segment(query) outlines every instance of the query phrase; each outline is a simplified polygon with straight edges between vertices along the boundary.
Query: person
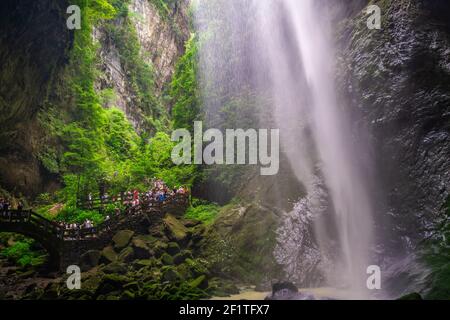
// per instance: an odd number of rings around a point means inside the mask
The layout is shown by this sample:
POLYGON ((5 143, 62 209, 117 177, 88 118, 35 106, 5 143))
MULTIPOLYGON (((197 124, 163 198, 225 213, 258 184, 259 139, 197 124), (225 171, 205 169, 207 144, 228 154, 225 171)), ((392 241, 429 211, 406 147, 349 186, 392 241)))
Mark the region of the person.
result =
POLYGON ((9 212, 9 202, 7 199, 3 204, 3 212, 5 216, 8 216, 9 213, 9 220, 11 220, 11 212, 9 212))
POLYGON ((80 229, 77 223, 74 223, 74 227, 76 238, 77 239, 81 238, 80 237, 80 229))
POLYGON ((160 191, 159 190, 158 200, 160 203, 164 202, 166 197, 165 196, 164 192, 160 191))
MULTIPOLYGON (((110 228, 111 224, 109 222, 111 218, 108 214, 105 218, 104 225, 105 225, 105 229, 109 231, 111 227, 110 228)), ((118 209, 120 214, 120 210, 117 208, 114 210, 116 210, 116 214, 117 216, 117 211, 118 209)), ((98 231, 101 232, 101 230, 98 231)))
POLYGON ((138 204, 139 198, 139 191, 135 189, 133 192, 133 203, 135 206, 137 202, 138 204))
POLYGON ((2 217, 5 216, 4 207, 3 209, 4 203, 4 199, 2 198, 0 198, 0 214, 2 217))
POLYGON ((21 202, 23 201, 19 201, 17 206, 17 210, 20 211, 22 211, 24 207, 23 203, 21 202))
POLYGON ((88 196, 88 205, 89 209, 92 209, 93 205, 92 197, 92 193, 89 193, 88 196))

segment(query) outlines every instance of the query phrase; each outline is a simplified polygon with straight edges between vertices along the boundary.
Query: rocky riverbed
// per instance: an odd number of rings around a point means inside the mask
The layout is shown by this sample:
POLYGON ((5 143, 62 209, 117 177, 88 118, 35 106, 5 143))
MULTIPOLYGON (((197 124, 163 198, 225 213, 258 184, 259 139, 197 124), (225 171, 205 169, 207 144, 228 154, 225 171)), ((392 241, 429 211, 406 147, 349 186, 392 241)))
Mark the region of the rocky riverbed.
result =
POLYGON ((39 272, 33 269, 23 269, 9 265, 5 260, 1 260, 0 277, 1 286, 0 297, 4 299, 85 299, 110 300, 143 299, 202 299, 214 296, 225 296, 238 293, 238 288, 229 280, 224 279, 209 270, 210 262, 202 257, 199 244, 203 238, 205 227, 202 223, 168 214, 150 225, 146 232, 136 232, 132 230, 121 230, 115 233, 110 243, 101 250, 90 250, 80 256, 81 282, 81 289, 69 290, 67 284, 69 274, 39 272))

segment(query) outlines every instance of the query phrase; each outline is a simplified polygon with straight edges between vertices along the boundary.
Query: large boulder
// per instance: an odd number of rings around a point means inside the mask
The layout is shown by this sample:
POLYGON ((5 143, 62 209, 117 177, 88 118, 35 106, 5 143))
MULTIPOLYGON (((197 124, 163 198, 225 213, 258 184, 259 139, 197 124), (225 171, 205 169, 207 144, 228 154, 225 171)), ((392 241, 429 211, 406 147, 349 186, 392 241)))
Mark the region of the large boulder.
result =
POLYGON ((135 256, 138 259, 147 259, 154 255, 154 252, 149 248, 148 244, 144 239, 136 237, 135 236, 132 240, 132 246, 134 250, 135 256))
POLYGON ((109 247, 106 247, 102 250, 101 255, 100 262, 102 263, 106 263, 106 264, 117 261, 118 260, 118 256, 116 252, 114 250, 112 246, 107 246, 109 247))
POLYGON ((114 235, 113 239, 114 247, 116 250, 120 250, 126 247, 130 242, 130 241, 134 234, 134 232, 130 230, 121 230, 114 235))
POLYGON ((178 244, 175 242, 169 242, 167 248, 167 253, 168 253, 173 256, 179 253, 180 252, 180 248, 178 244))
POLYGON ((87 271, 97 266, 99 263, 101 256, 101 252, 97 250, 90 250, 80 256, 80 267, 82 271, 87 271))
POLYGON ((208 281, 205 275, 202 275, 189 282, 189 286, 193 288, 196 288, 203 289, 203 290, 208 288, 208 281))
POLYGON ((174 264, 174 261, 172 256, 166 253, 164 253, 161 257, 161 262, 165 265, 170 265, 174 264))
POLYGON ((313 295, 307 293, 303 293, 299 292, 298 288, 292 283, 288 282, 282 282, 280 283, 275 283, 272 287, 272 294, 267 297, 266 296, 266 300, 315 300, 313 295))
POLYGON ((119 291, 120 292, 125 285, 130 282, 130 279, 125 276, 121 275, 113 274, 108 274, 103 277, 96 291, 97 296, 110 294, 113 292, 119 291))
POLYGON ((416 292, 412 293, 411 293, 403 296, 398 299, 399 300, 423 300, 422 296, 418 293, 416 292))
POLYGON ((94 295, 100 285, 102 278, 100 275, 96 274, 94 275, 82 276, 83 281, 82 282, 82 286, 83 290, 89 291, 91 295, 94 295))
POLYGON ((180 274, 172 267, 170 266, 166 266, 162 268, 162 277, 163 281, 173 282, 181 279, 181 278, 180 274))
POLYGON ((118 260, 122 262, 131 262, 134 258, 134 251, 132 247, 126 247, 120 252, 118 256, 118 260))
POLYGON ((208 275, 209 271, 202 260, 196 260, 189 258, 187 258, 184 262, 184 264, 188 269, 192 277, 197 277, 201 275, 208 275))
POLYGON ((109 274, 126 274, 127 270, 126 264, 118 262, 114 262, 107 265, 102 269, 104 273, 109 274))
POLYGON ((174 256, 174 263, 177 265, 181 264, 187 259, 192 259, 193 257, 191 252, 187 250, 183 250, 185 251, 180 252, 174 256))
POLYGON ((166 234, 169 238, 170 239, 177 242, 183 242, 187 240, 188 230, 176 217, 170 214, 167 214, 163 220, 164 222, 166 234))
POLYGON ((168 249, 168 244, 164 242, 160 241, 158 241, 154 244, 153 248, 156 257, 161 257, 165 252, 166 254, 167 247, 168 249))
POLYGON ((262 206, 257 203, 251 202, 249 203, 233 203, 223 207, 213 223, 209 225, 199 245, 199 251, 202 257, 209 261, 209 268, 217 274, 224 273, 241 282, 255 285, 275 279, 284 279, 283 269, 275 258, 273 253, 277 246, 277 231, 280 219, 276 211, 262 206))

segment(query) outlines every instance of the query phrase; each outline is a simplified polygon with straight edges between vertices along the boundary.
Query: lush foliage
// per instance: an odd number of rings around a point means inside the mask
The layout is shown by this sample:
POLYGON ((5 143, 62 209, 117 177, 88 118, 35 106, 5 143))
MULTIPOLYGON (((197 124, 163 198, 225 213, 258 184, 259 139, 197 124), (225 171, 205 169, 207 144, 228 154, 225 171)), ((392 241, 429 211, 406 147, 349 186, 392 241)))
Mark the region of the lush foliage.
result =
MULTIPOLYGON (((49 217, 74 222, 79 222, 88 217, 96 222, 100 222, 102 218, 98 213, 77 209, 77 199, 85 199, 90 192, 95 197, 104 190, 111 194, 135 188, 142 190, 148 189, 149 181, 155 177, 163 179, 169 186, 192 185, 196 172, 194 166, 175 166, 171 160, 171 151, 174 145, 167 133, 170 129, 167 111, 155 93, 154 76, 152 66, 145 62, 142 56, 138 39, 127 6, 130 0, 99 0, 87 2, 80 0, 76 3, 81 7, 83 17, 81 30, 76 30, 73 48, 70 53, 70 62, 67 68, 65 79, 68 89, 67 96, 73 97, 66 109, 51 105, 39 115, 43 127, 56 139, 55 146, 49 146, 39 154, 40 160, 49 171, 61 175, 64 186, 55 196, 45 195, 40 212, 49 217), (142 119, 148 121, 140 129, 149 129, 137 133, 123 112, 114 106, 115 94, 113 87, 99 91, 95 89, 95 84, 101 72, 97 69, 99 48, 92 38, 92 32, 94 25, 102 28, 118 49, 122 66, 126 72, 128 84, 132 93, 133 107, 142 119), (61 211, 55 216, 47 214, 51 204, 56 202, 65 203, 61 211), (106 21, 116 19, 112 22, 106 21)), ((186 57, 184 64, 188 64, 193 53, 190 49, 190 56, 186 57)), ((182 94, 178 89, 173 92, 182 94)), ((180 76, 180 81, 186 80, 180 76)), ((164 1, 166 5, 171 3, 164 1)))
POLYGON ((429 247, 425 256, 425 261, 432 271, 430 289, 426 296, 427 299, 450 299, 450 197, 449 197, 446 204, 447 212, 441 228, 436 233, 442 236, 439 238, 429 242, 429 247))
POLYGON ((176 3, 177 0, 150 0, 150 1, 157 9, 161 17, 165 19, 169 16, 176 3))
POLYGON ((208 203, 201 201, 197 199, 193 199, 191 207, 186 211, 185 218, 198 220, 208 224, 214 221, 215 218, 218 214, 221 208, 217 205, 212 203, 208 203))
POLYGON ((202 115, 199 98, 199 90, 197 80, 198 56, 198 45, 196 35, 192 35, 186 45, 186 51, 177 64, 175 74, 172 81, 170 94, 174 102, 172 113, 175 128, 188 128, 192 130, 194 120, 201 120, 202 115))
POLYGON ((3 249, 0 253, 1 256, 6 258, 10 261, 22 267, 33 266, 37 266, 41 265, 45 262, 46 258, 45 254, 42 251, 36 250, 34 240, 26 238, 21 237, 21 239, 15 242, 11 245, 3 249))
POLYGON ((140 46, 137 34, 133 24, 133 17, 126 16, 121 24, 106 24, 104 27, 108 35, 112 40, 119 52, 122 66, 127 72, 127 78, 128 86, 135 96, 133 97, 136 108, 142 112, 142 117, 146 119, 146 129, 150 130, 150 133, 167 129, 169 123, 166 110, 161 102, 154 93, 155 90, 153 66, 147 63, 140 52, 140 46))

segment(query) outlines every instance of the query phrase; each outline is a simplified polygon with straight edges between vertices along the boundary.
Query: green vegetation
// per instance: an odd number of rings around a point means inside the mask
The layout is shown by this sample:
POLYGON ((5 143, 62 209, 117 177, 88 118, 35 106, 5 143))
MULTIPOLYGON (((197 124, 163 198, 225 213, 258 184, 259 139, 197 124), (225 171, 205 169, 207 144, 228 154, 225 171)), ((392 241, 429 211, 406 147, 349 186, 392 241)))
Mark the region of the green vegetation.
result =
MULTIPOLYGON (((148 187, 150 179, 154 177, 163 179, 170 187, 182 185, 191 186, 197 173, 194 166, 174 166, 171 160, 171 151, 174 145, 171 141, 168 133, 171 127, 166 109, 155 93, 154 78, 152 66, 146 63, 141 55, 139 42, 127 6, 130 0, 99 0, 87 2, 80 0, 75 2, 82 8, 82 29, 75 31, 74 45, 70 53, 70 62, 65 73, 66 89, 62 89, 64 95, 72 97, 67 108, 60 108, 50 105, 40 113, 39 118, 42 125, 53 139, 39 155, 42 163, 50 172, 61 175, 64 187, 54 195, 41 202, 40 213, 50 218, 73 222, 78 222, 88 218, 96 222, 102 221, 102 216, 95 212, 81 210, 77 209, 77 199, 85 199, 90 192, 97 197, 103 187, 110 194, 132 189, 144 190, 148 187), (97 68, 99 60, 98 45, 92 40, 92 30, 95 25, 105 31, 107 37, 113 41, 119 52, 121 63, 126 73, 129 87, 132 92, 133 107, 144 121, 141 125, 142 132, 137 132, 123 112, 114 106, 115 94, 113 88, 107 88, 98 92, 94 85, 101 72, 97 68), (54 203, 65 204, 55 216, 47 213, 54 203)), ((115 210, 110 207, 106 212, 115 210)))
POLYGON ((12 245, 8 243, 12 237, 12 235, 3 233, 2 236, 2 243, 7 246, 0 251, 0 256, 1 256, 7 259, 11 262, 22 267, 29 267, 27 266, 36 267, 41 266, 46 260, 46 255, 43 251, 38 249, 35 244, 34 240, 20 236, 15 239, 12 245), (7 241, 3 241, 3 238, 7 238, 7 241))
POLYGON ((163 19, 167 19, 170 15, 175 5, 177 0, 149 0, 149 2, 153 4, 157 9, 160 15, 163 19))
POLYGON ((140 52, 140 46, 137 34, 131 19, 127 14, 121 24, 106 24, 104 27, 108 37, 112 40, 119 52, 122 66, 127 71, 128 85, 135 95, 135 103, 138 109, 142 110, 148 123, 146 125, 152 135, 156 131, 160 131, 167 130, 169 124, 168 115, 161 102, 154 94, 154 74, 153 67, 145 62, 140 52))
POLYGON ((425 262, 432 269, 431 278, 430 291, 426 294, 425 298, 435 300, 443 299, 447 300, 450 299, 450 197, 448 197, 446 206, 447 210, 440 230, 436 233, 443 236, 438 240, 434 240, 429 243, 429 247, 425 256, 425 262))
POLYGON ((186 45, 186 49, 185 53, 180 59, 176 67, 176 71, 171 84, 170 96, 173 98, 174 104, 172 111, 172 115, 175 128, 186 128, 193 129, 193 122, 202 119, 202 115, 201 106, 199 98, 200 97, 197 79, 198 57, 198 44, 197 37, 193 34, 192 34, 186 45))
POLYGON ((193 199, 191 207, 186 211, 185 218, 198 220, 208 224, 212 223, 219 212, 221 208, 218 205, 201 201, 197 199, 193 199))

